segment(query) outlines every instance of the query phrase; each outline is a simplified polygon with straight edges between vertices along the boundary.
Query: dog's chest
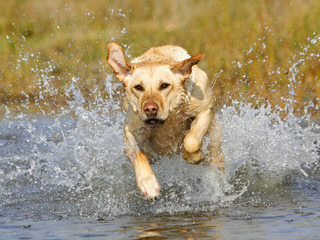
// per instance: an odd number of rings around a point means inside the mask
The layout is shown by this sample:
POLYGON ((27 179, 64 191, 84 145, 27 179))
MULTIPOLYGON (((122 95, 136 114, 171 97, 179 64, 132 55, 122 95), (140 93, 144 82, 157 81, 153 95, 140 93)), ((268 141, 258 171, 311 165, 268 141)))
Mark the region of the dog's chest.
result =
POLYGON ((163 125, 159 125, 158 127, 151 129, 150 135, 146 143, 156 152, 162 154, 168 154, 178 152, 184 137, 189 129, 190 124, 187 117, 181 114, 180 115, 176 115, 169 117, 163 125))

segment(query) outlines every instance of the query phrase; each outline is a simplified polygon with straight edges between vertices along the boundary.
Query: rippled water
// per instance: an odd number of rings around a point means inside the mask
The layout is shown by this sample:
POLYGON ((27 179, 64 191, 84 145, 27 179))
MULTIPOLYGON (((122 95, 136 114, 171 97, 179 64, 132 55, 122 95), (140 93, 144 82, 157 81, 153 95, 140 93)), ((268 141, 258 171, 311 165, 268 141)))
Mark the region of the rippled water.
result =
POLYGON ((276 238, 290 234, 297 239, 316 239, 320 225, 319 207, 320 185, 319 155, 316 142, 319 138, 319 126, 314 124, 302 127, 298 120, 294 118, 285 122, 268 105, 255 110, 247 104, 234 103, 233 106, 224 107, 218 115, 223 127, 223 150, 226 156, 226 176, 221 175, 205 164, 197 166, 188 165, 179 155, 169 158, 163 157, 152 166, 162 187, 161 197, 155 202, 143 198, 136 187, 133 171, 123 152, 122 131, 123 113, 112 114, 104 105, 94 109, 86 109, 80 105, 73 105, 77 116, 73 118, 65 114, 52 118, 32 118, 22 114, 14 119, 4 119, 0 125, 0 152, 1 160, 0 197, 1 221, 0 234, 5 240, 25 236, 37 238, 68 238, 111 239, 136 238, 149 236, 160 237, 190 237, 203 238, 214 237, 233 238, 241 233, 246 238, 256 239, 261 234, 276 238))
MULTIPOLYGON (((76 84, 80 79, 74 79, 65 94, 73 99, 55 115, 28 115, 23 113, 15 114, 7 106, 0 127, 0 239, 22 238, 27 239, 67 239, 86 238, 91 239, 164 238, 279 239, 320 239, 320 181, 319 154, 320 126, 310 121, 310 116, 296 117, 290 111, 290 100, 288 104, 289 113, 286 119, 281 118, 279 110, 271 108, 268 103, 256 109, 246 102, 235 102, 222 108, 218 114, 223 130, 223 151, 226 157, 226 172, 223 176, 208 164, 194 166, 186 163, 180 156, 162 157, 152 166, 162 188, 162 192, 159 200, 151 201, 142 197, 135 184, 134 172, 123 152, 122 129, 124 114, 121 110, 120 103, 116 96, 120 94, 110 82, 112 76, 108 75, 106 79, 106 87, 111 98, 106 101, 97 93, 96 101, 87 104, 76 84)), ((292 78, 299 67, 293 64, 292 78)), ((27 109, 32 105, 27 102, 21 108, 27 109)), ((291 89, 294 93, 294 80, 291 89)))

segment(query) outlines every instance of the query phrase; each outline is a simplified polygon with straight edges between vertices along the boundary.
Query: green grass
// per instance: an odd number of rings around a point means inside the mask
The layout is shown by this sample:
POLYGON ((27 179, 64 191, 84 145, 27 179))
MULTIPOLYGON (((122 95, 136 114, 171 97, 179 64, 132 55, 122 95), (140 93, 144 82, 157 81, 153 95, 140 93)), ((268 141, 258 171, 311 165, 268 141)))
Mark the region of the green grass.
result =
MULTIPOLYGON (((79 86, 89 102, 93 97, 90 90, 96 88, 104 94, 104 81, 106 74, 113 72, 106 65, 106 47, 109 41, 114 40, 122 44, 132 57, 137 56, 150 47, 158 45, 173 44, 183 46, 192 54, 199 52, 205 53, 205 58, 200 65, 212 79, 220 73, 214 89, 217 105, 229 104, 232 99, 244 99, 255 104, 260 104, 267 100, 272 105, 284 106, 283 98, 289 98, 288 89, 293 63, 301 58, 306 60, 298 66, 299 72, 296 77, 295 100, 294 108, 297 114, 303 114, 304 107, 312 101, 316 107, 320 105, 320 43, 310 44, 310 40, 320 33, 320 1, 302 0, 298 1, 254 0, 231 1, 188 0, 138 1, 130 0, 112 1, 94 0, 88 1, 72 0, 68 1, 56 0, 3 0, 0 5, 0 99, 4 104, 18 103, 27 98, 31 101, 38 98, 41 91, 40 79, 46 76, 55 92, 44 92, 44 100, 56 104, 61 104, 65 101, 64 90, 74 76, 83 80, 79 86), (311 46, 304 56, 298 56, 306 46, 311 46), (41 72, 47 68, 47 73, 41 72)), ((316 118, 320 118, 319 110, 314 107, 309 109, 316 118)))

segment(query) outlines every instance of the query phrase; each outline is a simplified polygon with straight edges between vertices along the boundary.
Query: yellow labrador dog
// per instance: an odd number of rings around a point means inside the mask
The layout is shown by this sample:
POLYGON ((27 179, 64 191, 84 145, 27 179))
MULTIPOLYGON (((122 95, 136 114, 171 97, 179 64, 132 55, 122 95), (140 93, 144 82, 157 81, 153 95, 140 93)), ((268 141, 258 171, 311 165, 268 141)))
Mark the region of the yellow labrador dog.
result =
POLYGON ((112 42, 108 46, 108 54, 107 61, 113 69, 116 77, 124 86, 128 103, 124 129, 125 151, 134 168, 137 186, 145 197, 153 199, 160 194, 160 187, 155 175, 152 170, 145 154, 151 151, 162 155, 181 152, 183 157, 188 163, 197 164, 203 160, 204 156, 200 149, 204 135, 208 132, 212 137, 210 149, 210 160, 219 170, 224 171, 224 157, 221 151, 220 132, 216 118, 213 113, 213 97, 206 73, 196 65, 203 57, 202 53, 191 56, 181 47, 169 45, 151 48, 127 64, 123 50, 119 44, 112 42))

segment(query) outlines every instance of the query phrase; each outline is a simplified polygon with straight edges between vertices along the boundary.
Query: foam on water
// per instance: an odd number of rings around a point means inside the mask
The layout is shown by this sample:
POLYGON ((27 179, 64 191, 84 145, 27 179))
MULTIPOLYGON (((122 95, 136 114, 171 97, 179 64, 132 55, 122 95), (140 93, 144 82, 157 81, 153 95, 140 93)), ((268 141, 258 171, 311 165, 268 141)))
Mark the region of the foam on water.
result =
MULTIPOLYGON (((117 96, 122 94, 117 90, 120 86, 111 83, 112 76, 108 74, 104 83, 110 99, 106 100, 97 91, 92 90, 96 97, 93 102, 86 102, 76 84, 83 80, 74 78, 64 94, 71 99, 66 108, 61 108, 61 113, 49 117, 45 115, 33 117, 22 113, 14 116, 7 106, 5 115, 0 125, 0 206, 3 215, 15 217, 39 217, 90 216, 134 214, 135 215, 185 212, 214 211, 220 207, 232 205, 237 200, 250 192, 259 196, 252 205, 259 203, 263 205, 266 200, 258 193, 262 189, 268 189, 268 196, 273 198, 278 190, 285 189, 288 184, 288 177, 293 175, 299 179, 307 179, 319 171, 319 157, 316 144, 319 139, 319 125, 310 122, 310 116, 306 114, 303 118, 296 117, 290 110, 287 119, 281 118, 279 111, 266 104, 256 109, 246 102, 234 101, 231 105, 223 107, 218 115, 223 131, 223 149, 226 159, 226 174, 222 175, 207 163, 194 166, 186 163, 181 156, 163 157, 152 166, 162 188, 161 197, 156 201, 150 201, 143 198, 136 186, 133 170, 123 151, 122 128, 124 116, 117 96)), ((45 69, 41 80, 44 93, 54 91, 50 86, 45 69)), ((298 64, 293 64, 294 74, 298 69, 298 64)), ((31 105, 27 102, 21 107, 26 109, 31 105)), ((295 82, 291 81, 293 92, 295 82)), ((319 175, 315 179, 319 184, 319 175)))

